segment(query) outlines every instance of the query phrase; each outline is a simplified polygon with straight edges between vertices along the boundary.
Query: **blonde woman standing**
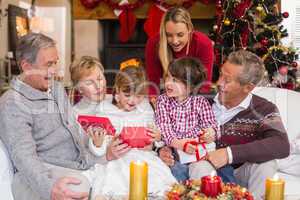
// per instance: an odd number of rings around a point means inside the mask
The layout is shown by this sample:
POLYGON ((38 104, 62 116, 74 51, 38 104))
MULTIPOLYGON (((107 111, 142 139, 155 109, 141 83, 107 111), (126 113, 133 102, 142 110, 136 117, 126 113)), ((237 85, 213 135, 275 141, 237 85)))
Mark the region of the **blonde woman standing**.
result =
POLYGON ((161 79, 166 73, 169 64, 173 59, 183 57, 191 57, 198 58, 202 62, 206 69, 207 73, 207 84, 205 83, 204 91, 209 91, 209 84, 212 78, 213 58, 213 45, 211 40, 203 33, 194 30, 189 12, 183 8, 179 7, 174 7, 167 11, 162 20, 160 27, 160 34, 148 39, 146 46, 146 50, 145 54, 146 60, 146 72, 151 85, 149 89, 149 94, 154 96, 158 95, 160 91, 160 87, 159 87, 161 79))

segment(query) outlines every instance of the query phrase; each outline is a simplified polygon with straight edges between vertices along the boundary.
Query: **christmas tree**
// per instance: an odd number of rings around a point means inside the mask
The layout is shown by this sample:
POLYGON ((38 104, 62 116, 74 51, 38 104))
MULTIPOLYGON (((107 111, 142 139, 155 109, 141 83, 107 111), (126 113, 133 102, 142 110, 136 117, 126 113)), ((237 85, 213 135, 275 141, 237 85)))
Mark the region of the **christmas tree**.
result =
POLYGON ((289 13, 285 12, 281 13, 279 9, 279 4, 278 0, 216 0, 216 23, 210 33, 210 37, 215 41, 215 50, 216 60, 215 62, 217 69, 224 61, 230 52, 241 49, 245 49, 254 52, 263 59, 267 72, 267 78, 273 86, 282 87, 290 89, 295 89, 296 85, 295 78, 295 73, 297 69, 297 62, 295 61, 298 57, 295 49, 291 47, 287 47, 282 44, 281 39, 288 36, 287 30, 280 24, 284 18, 289 18, 289 13))

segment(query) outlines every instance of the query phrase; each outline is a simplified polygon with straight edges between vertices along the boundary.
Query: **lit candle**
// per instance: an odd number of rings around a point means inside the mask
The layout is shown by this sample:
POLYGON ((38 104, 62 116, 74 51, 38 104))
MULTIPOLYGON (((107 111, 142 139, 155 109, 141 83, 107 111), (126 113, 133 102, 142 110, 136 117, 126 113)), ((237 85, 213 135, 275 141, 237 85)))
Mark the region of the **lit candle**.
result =
POLYGON ((147 200, 148 186, 148 166, 146 162, 137 161, 137 162, 132 161, 130 164, 130 186, 129 199, 132 200, 147 200))
POLYGON ((205 176, 201 178, 201 192, 203 193, 208 197, 215 197, 222 192, 221 183, 221 179, 220 177, 215 175, 215 172, 212 172, 210 176, 205 176))
POLYGON ((277 174, 275 174, 273 178, 267 178, 266 181, 265 188, 266 186, 265 193, 265 200, 283 200, 284 198, 284 188, 285 182, 281 179, 279 178, 277 174))

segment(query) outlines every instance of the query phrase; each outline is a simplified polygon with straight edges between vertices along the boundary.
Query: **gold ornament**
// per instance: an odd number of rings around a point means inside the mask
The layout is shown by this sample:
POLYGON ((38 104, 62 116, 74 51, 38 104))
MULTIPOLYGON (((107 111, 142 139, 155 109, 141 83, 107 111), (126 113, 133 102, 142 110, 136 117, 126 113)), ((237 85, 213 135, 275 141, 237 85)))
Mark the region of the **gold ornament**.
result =
POLYGON ((214 25, 213 28, 214 32, 215 31, 218 29, 218 25, 214 25))
POLYGON ((225 19, 223 23, 224 23, 225 26, 229 26, 231 23, 231 22, 229 19, 225 19))
POLYGON ((256 9, 258 12, 262 12, 263 11, 263 7, 259 4, 256 8, 256 9))

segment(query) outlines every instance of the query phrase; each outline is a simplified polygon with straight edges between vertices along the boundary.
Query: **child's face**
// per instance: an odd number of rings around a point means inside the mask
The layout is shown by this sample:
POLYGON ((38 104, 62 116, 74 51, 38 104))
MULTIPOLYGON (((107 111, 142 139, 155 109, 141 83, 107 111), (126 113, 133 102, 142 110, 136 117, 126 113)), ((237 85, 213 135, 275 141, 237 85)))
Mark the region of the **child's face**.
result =
POLYGON ((126 93, 122 91, 117 91, 116 95, 115 99, 116 97, 117 104, 119 108, 125 111, 131 111, 137 108, 136 107, 136 106, 141 103, 144 99, 145 95, 132 93, 126 93))
POLYGON ((166 95, 169 97, 174 97, 178 100, 180 101, 185 99, 188 95, 189 94, 188 91, 187 87, 183 82, 178 79, 174 77, 169 73, 165 80, 165 87, 166 95))
POLYGON ((102 72, 97 66, 89 75, 81 78, 79 82, 79 89, 83 96, 94 102, 99 102, 103 100, 105 96, 106 90, 106 80, 103 73, 102 72))

